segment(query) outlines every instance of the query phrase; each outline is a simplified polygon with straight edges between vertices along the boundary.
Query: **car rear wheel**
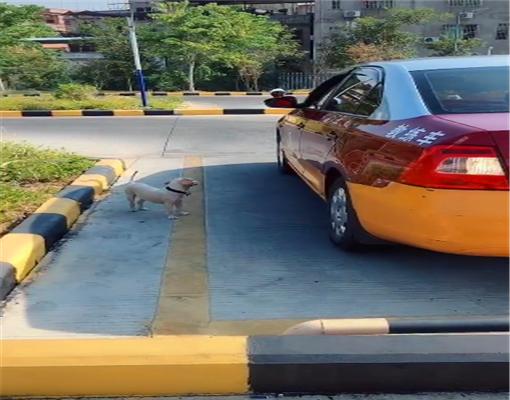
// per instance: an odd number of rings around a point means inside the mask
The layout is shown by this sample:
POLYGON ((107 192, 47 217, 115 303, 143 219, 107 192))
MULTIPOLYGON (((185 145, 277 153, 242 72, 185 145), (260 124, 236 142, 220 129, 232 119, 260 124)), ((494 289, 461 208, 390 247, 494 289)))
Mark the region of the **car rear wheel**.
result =
POLYGON ((279 139, 278 137, 277 144, 277 160, 278 170, 283 174, 291 174, 294 172, 293 171, 289 164, 281 146, 281 144, 279 139))
POLYGON ((332 186, 329 192, 329 214, 330 224, 329 235, 332 242, 339 247, 345 250, 350 251, 358 249, 361 244, 359 240, 361 227, 354 209, 352 205, 346 184, 342 179, 338 179, 332 186))

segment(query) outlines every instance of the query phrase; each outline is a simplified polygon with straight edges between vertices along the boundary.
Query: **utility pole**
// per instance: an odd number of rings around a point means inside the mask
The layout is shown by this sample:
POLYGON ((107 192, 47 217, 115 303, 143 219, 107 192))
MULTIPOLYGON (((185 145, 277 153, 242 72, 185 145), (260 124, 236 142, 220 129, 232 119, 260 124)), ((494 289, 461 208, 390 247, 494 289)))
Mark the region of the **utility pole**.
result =
POLYGON ((134 2, 133 0, 129 0, 129 5, 130 15, 131 16, 127 17, 129 32, 129 36, 133 55, 138 83, 141 95, 142 104, 143 108, 149 106, 148 102, 146 90, 145 81, 141 64, 140 57, 137 40, 135 26, 135 15, 134 2))
POLYGON ((457 55, 458 51, 458 43, 460 34, 461 24, 460 17, 460 13, 459 11, 456 15, 456 24, 455 28, 454 45, 454 55, 457 55))

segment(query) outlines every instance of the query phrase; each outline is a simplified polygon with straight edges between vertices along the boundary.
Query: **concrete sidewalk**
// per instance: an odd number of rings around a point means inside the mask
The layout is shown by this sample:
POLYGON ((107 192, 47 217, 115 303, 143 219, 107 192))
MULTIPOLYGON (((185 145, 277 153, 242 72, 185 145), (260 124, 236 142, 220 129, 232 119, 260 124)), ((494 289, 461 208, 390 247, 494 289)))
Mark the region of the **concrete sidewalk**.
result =
POLYGON ((172 226, 162 206, 147 204, 148 211, 130 213, 122 188, 134 170, 140 170, 137 179, 156 186, 162 186, 164 182, 181 174, 182 159, 178 157, 169 159, 160 158, 154 159, 148 158, 134 162, 113 188, 111 195, 84 214, 74 228, 61 244, 47 255, 34 274, 11 294, 8 302, 2 312, 2 338, 40 338, 136 335, 147 335, 158 303, 160 281, 164 268, 172 226))

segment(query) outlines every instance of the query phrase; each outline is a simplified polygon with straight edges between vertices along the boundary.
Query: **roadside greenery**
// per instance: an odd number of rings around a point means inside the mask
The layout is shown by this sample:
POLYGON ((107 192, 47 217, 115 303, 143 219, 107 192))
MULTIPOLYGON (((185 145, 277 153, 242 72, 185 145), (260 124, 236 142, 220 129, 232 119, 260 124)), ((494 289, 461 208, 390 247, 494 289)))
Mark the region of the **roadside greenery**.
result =
POLYGON ((243 12, 237 8, 210 4, 199 7, 191 7, 188 2, 174 3, 163 3, 159 5, 158 13, 152 15, 154 22, 141 33, 141 39, 149 53, 161 57, 164 75, 176 70, 180 72, 180 77, 185 79, 188 85, 188 90, 192 91, 196 89, 195 81, 197 75, 204 79, 212 78, 218 70, 217 66, 225 66, 235 70, 248 90, 258 90, 258 82, 265 69, 272 64, 300 56, 297 43, 288 29, 264 16, 258 16, 243 12))
MULTIPOLYGON (((241 7, 212 4, 192 6, 189 1, 161 1, 154 1, 155 12, 149 16, 150 23, 137 23, 137 32, 143 69, 150 89, 167 91, 187 89, 194 92, 197 88, 211 90, 259 90, 260 82, 272 84, 275 73, 285 68, 298 70, 304 56, 291 29, 266 17, 245 12, 241 7)), ((0 3, 0 90, 53 90, 59 87, 54 98, 33 100, 0 100, 9 109, 45 108, 66 109, 72 106, 83 108, 132 108, 137 105, 134 99, 108 99, 110 104, 91 95, 92 87, 102 90, 137 90, 133 60, 125 18, 105 18, 91 22, 83 22, 79 28, 79 35, 92 38, 88 44, 94 46, 103 57, 83 64, 71 64, 61 59, 58 52, 45 49, 38 43, 27 40, 32 37, 58 36, 42 19, 43 8, 36 6, 17 6, 0 3)), ((340 25, 324 42, 317 54, 316 71, 336 69, 364 62, 415 57, 419 48, 428 48, 431 55, 439 56, 471 54, 483 44, 479 39, 455 39, 448 35, 442 36, 439 41, 425 45, 417 34, 407 31, 414 26, 453 18, 450 14, 438 13, 431 9, 396 8, 386 11, 384 19, 366 16, 340 25)), ((160 107, 168 109, 175 100, 166 99, 160 107)))
POLYGON ((31 37, 44 36, 49 37, 58 35, 52 29, 45 24, 42 18, 43 7, 35 6, 17 6, 0 3, 0 92, 8 87, 14 87, 20 89, 51 89, 59 82, 67 81, 67 71, 66 64, 61 60, 56 52, 44 49, 40 44, 24 40, 31 37))
MULTIPOLYGON (((79 100, 60 98, 56 98, 52 95, 37 97, 26 97, 18 96, 0 97, 0 110, 11 110, 15 111, 24 110, 73 110, 86 109, 109 110, 115 109, 120 110, 141 109, 140 100, 137 96, 130 97, 118 96, 95 96, 79 100)), ((174 109, 182 105, 183 103, 181 98, 168 96, 170 97, 150 97, 150 104, 152 109, 174 109)))
POLYGON ((369 16, 360 18, 347 25, 343 25, 325 41, 319 52, 319 65, 323 68, 341 68, 360 63, 378 60, 384 60, 408 58, 415 56, 419 39, 418 35, 405 30, 408 26, 423 24, 435 20, 449 18, 449 14, 439 14, 431 9, 408 9, 401 8, 388 11, 386 18, 382 19, 369 16))
POLYGON ((9 227, 18 222, 36 209, 46 200, 51 197, 63 187, 94 164, 91 160, 68 152, 44 149, 29 145, 4 141, 0 143, 0 234, 4 233, 9 227))

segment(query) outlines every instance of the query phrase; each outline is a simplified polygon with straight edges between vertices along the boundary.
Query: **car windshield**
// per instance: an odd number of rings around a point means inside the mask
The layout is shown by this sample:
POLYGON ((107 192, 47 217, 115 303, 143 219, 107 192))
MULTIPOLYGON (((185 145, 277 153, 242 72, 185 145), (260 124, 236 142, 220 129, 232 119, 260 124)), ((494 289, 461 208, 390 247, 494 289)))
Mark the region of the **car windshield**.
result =
POLYGON ((499 67, 486 67, 417 71, 411 73, 426 104, 433 114, 468 113, 496 113, 509 111, 509 68, 505 66, 499 67))

